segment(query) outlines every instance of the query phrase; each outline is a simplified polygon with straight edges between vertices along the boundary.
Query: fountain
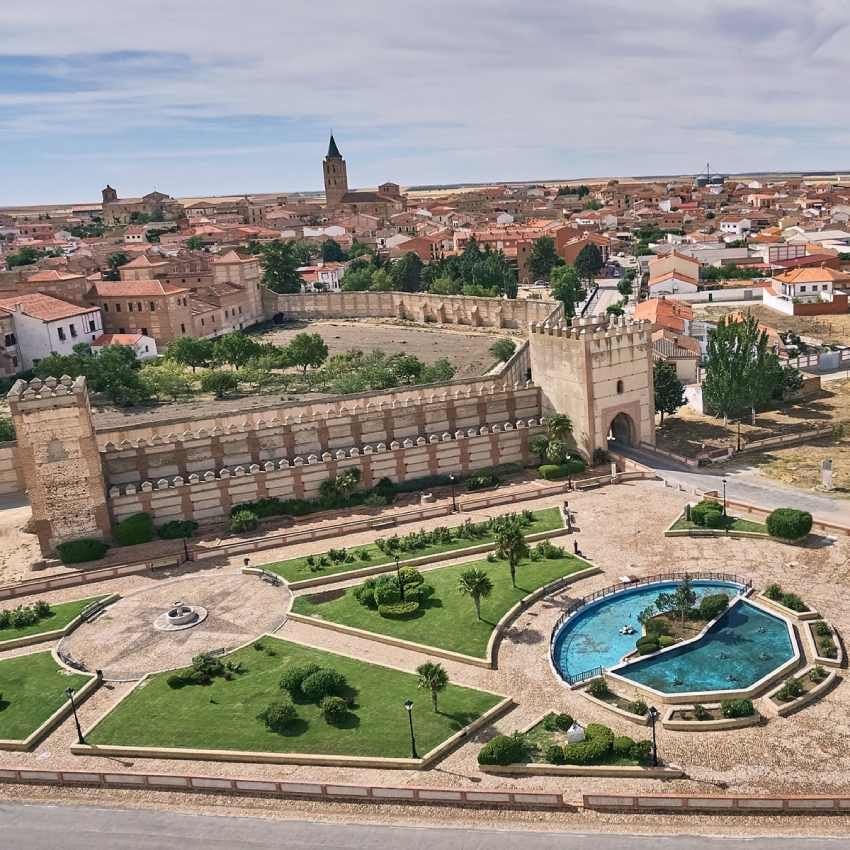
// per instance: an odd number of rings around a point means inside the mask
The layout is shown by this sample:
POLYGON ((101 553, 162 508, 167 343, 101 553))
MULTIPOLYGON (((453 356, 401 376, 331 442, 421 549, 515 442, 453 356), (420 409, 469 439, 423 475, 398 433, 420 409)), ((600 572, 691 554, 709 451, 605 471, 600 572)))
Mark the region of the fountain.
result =
POLYGON ((191 628, 206 619, 208 611, 200 606, 194 606, 186 604, 181 601, 176 601, 168 611, 158 616, 154 622, 154 627, 161 631, 176 631, 191 628))

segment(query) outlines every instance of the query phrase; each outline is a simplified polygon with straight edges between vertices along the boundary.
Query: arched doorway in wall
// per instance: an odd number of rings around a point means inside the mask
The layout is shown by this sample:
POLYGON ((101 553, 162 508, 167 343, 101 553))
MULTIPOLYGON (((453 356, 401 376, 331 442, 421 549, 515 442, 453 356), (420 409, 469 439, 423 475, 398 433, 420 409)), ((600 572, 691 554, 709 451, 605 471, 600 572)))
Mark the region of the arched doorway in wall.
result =
POLYGON ((623 412, 619 412, 612 420, 609 428, 608 439, 609 443, 618 444, 624 446, 634 446, 638 444, 638 432, 634 421, 631 416, 623 412))

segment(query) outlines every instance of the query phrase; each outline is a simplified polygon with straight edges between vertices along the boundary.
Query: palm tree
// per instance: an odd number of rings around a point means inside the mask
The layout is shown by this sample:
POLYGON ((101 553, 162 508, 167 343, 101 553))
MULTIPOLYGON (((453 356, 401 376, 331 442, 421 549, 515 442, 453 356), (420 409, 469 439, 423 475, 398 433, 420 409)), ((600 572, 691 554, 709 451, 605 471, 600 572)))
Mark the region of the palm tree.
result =
POLYGON ((487 572, 481 569, 471 568, 460 574, 457 588, 460 593, 471 597, 475 607, 477 619, 481 620, 480 609, 481 599, 489 596, 493 588, 493 584, 487 572))
POLYGON ((418 683, 418 687, 422 689, 426 689, 430 691, 434 711, 436 712, 438 707, 438 693, 446 688, 449 682, 448 674, 440 663, 426 662, 415 669, 419 676, 418 683))
POLYGON ((554 414, 546 418, 545 423, 550 440, 562 442, 567 442, 573 431, 573 426, 569 416, 562 414, 554 414))
POLYGON ((512 585, 516 588, 516 569, 522 559, 529 555, 529 550, 525 540, 522 528, 516 520, 503 522, 496 530, 495 537, 496 548, 495 553, 498 558, 507 561, 510 569, 512 585))

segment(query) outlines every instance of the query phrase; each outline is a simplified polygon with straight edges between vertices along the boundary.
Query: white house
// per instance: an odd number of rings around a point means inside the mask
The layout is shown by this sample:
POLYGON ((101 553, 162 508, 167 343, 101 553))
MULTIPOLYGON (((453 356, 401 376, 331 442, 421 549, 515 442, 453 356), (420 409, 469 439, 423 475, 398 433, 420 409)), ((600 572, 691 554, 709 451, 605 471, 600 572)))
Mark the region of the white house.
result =
POLYGON ((91 344, 92 353, 97 354, 104 348, 108 346, 121 346, 132 348, 138 360, 146 360, 156 358, 158 354, 156 343, 152 337, 140 333, 126 334, 115 334, 107 333, 99 335, 91 344))
POLYGON ((126 229, 124 237, 124 244, 142 244, 146 242, 146 230, 144 226, 140 225, 129 225, 126 229))
POLYGON ((28 370, 50 354, 71 355, 76 344, 92 342, 104 331, 100 307, 80 307, 42 293, 37 292, 7 297, 0 299, 0 311, 12 318, 13 338, 6 347, 7 352, 16 357, 20 370, 28 370))
POLYGON ((752 230, 752 223, 750 219, 746 218, 740 219, 724 219, 720 221, 719 226, 720 232, 732 236, 736 239, 741 239, 752 230))
POLYGON ((497 225, 501 226, 505 225, 509 225, 514 223, 514 217, 510 213, 504 212, 500 212, 496 217, 495 221, 497 225))
POLYGON ((319 262, 318 264, 299 267, 297 270, 303 281, 302 291, 307 292, 319 291, 336 292, 340 290, 342 277, 348 264, 337 262, 319 262))

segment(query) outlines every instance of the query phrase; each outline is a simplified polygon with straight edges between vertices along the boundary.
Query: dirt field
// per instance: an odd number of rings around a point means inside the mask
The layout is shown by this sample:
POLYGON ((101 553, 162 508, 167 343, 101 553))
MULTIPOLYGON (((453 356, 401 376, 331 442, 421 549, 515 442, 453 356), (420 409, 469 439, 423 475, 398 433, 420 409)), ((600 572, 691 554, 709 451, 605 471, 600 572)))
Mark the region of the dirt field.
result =
MULTIPOLYGON (((831 438, 821 439, 799 446, 745 455, 747 461, 758 466, 761 473, 786 483, 806 489, 814 488, 820 481, 820 462, 827 458, 833 458, 836 495, 850 496, 850 381, 832 381, 825 383, 821 396, 803 403, 757 414, 755 427, 747 417, 740 422, 742 443, 783 434, 798 433, 822 426, 844 424, 844 435, 837 440, 831 438)), ((738 423, 733 421, 724 426, 722 419, 700 415, 685 407, 675 416, 666 418, 664 424, 656 433, 656 441, 659 448, 692 457, 703 447, 716 448, 736 445, 738 423)))
MULTIPOLYGON (((488 350, 495 340, 508 334, 502 332, 417 326, 382 320, 331 320, 326 321, 292 323, 282 328, 271 330, 259 337, 263 341, 285 346, 296 334, 304 332, 319 333, 328 346, 330 355, 357 348, 367 352, 377 348, 388 354, 401 353, 413 354, 428 364, 445 357, 457 368, 456 379, 484 375, 495 363, 488 350)), ((222 400, 200 395, 184 402, 165 403, 147 407, 119 409, 108 405, 92 405, 95 427, 106 428, 130 424, 140 420, 157 421, 179 417, 205 416, 259 408, 280 402, 323 397, 320 393, 302 394, 283 393, 279 391, 243 394, 222 400)))
POLYGON ((850 344, 850 313, 843 315, 813 317, 787 316, 759 305, 748 305, 743 307, 730 304, 726 306, 717 306, 705 307, 701 305, 694 305, 698 317, 714 321, 731 312, 749 311, 761 322, 782 332, 790 330, 800 335, 816 337, 827 343, 837 343, 850 344))

